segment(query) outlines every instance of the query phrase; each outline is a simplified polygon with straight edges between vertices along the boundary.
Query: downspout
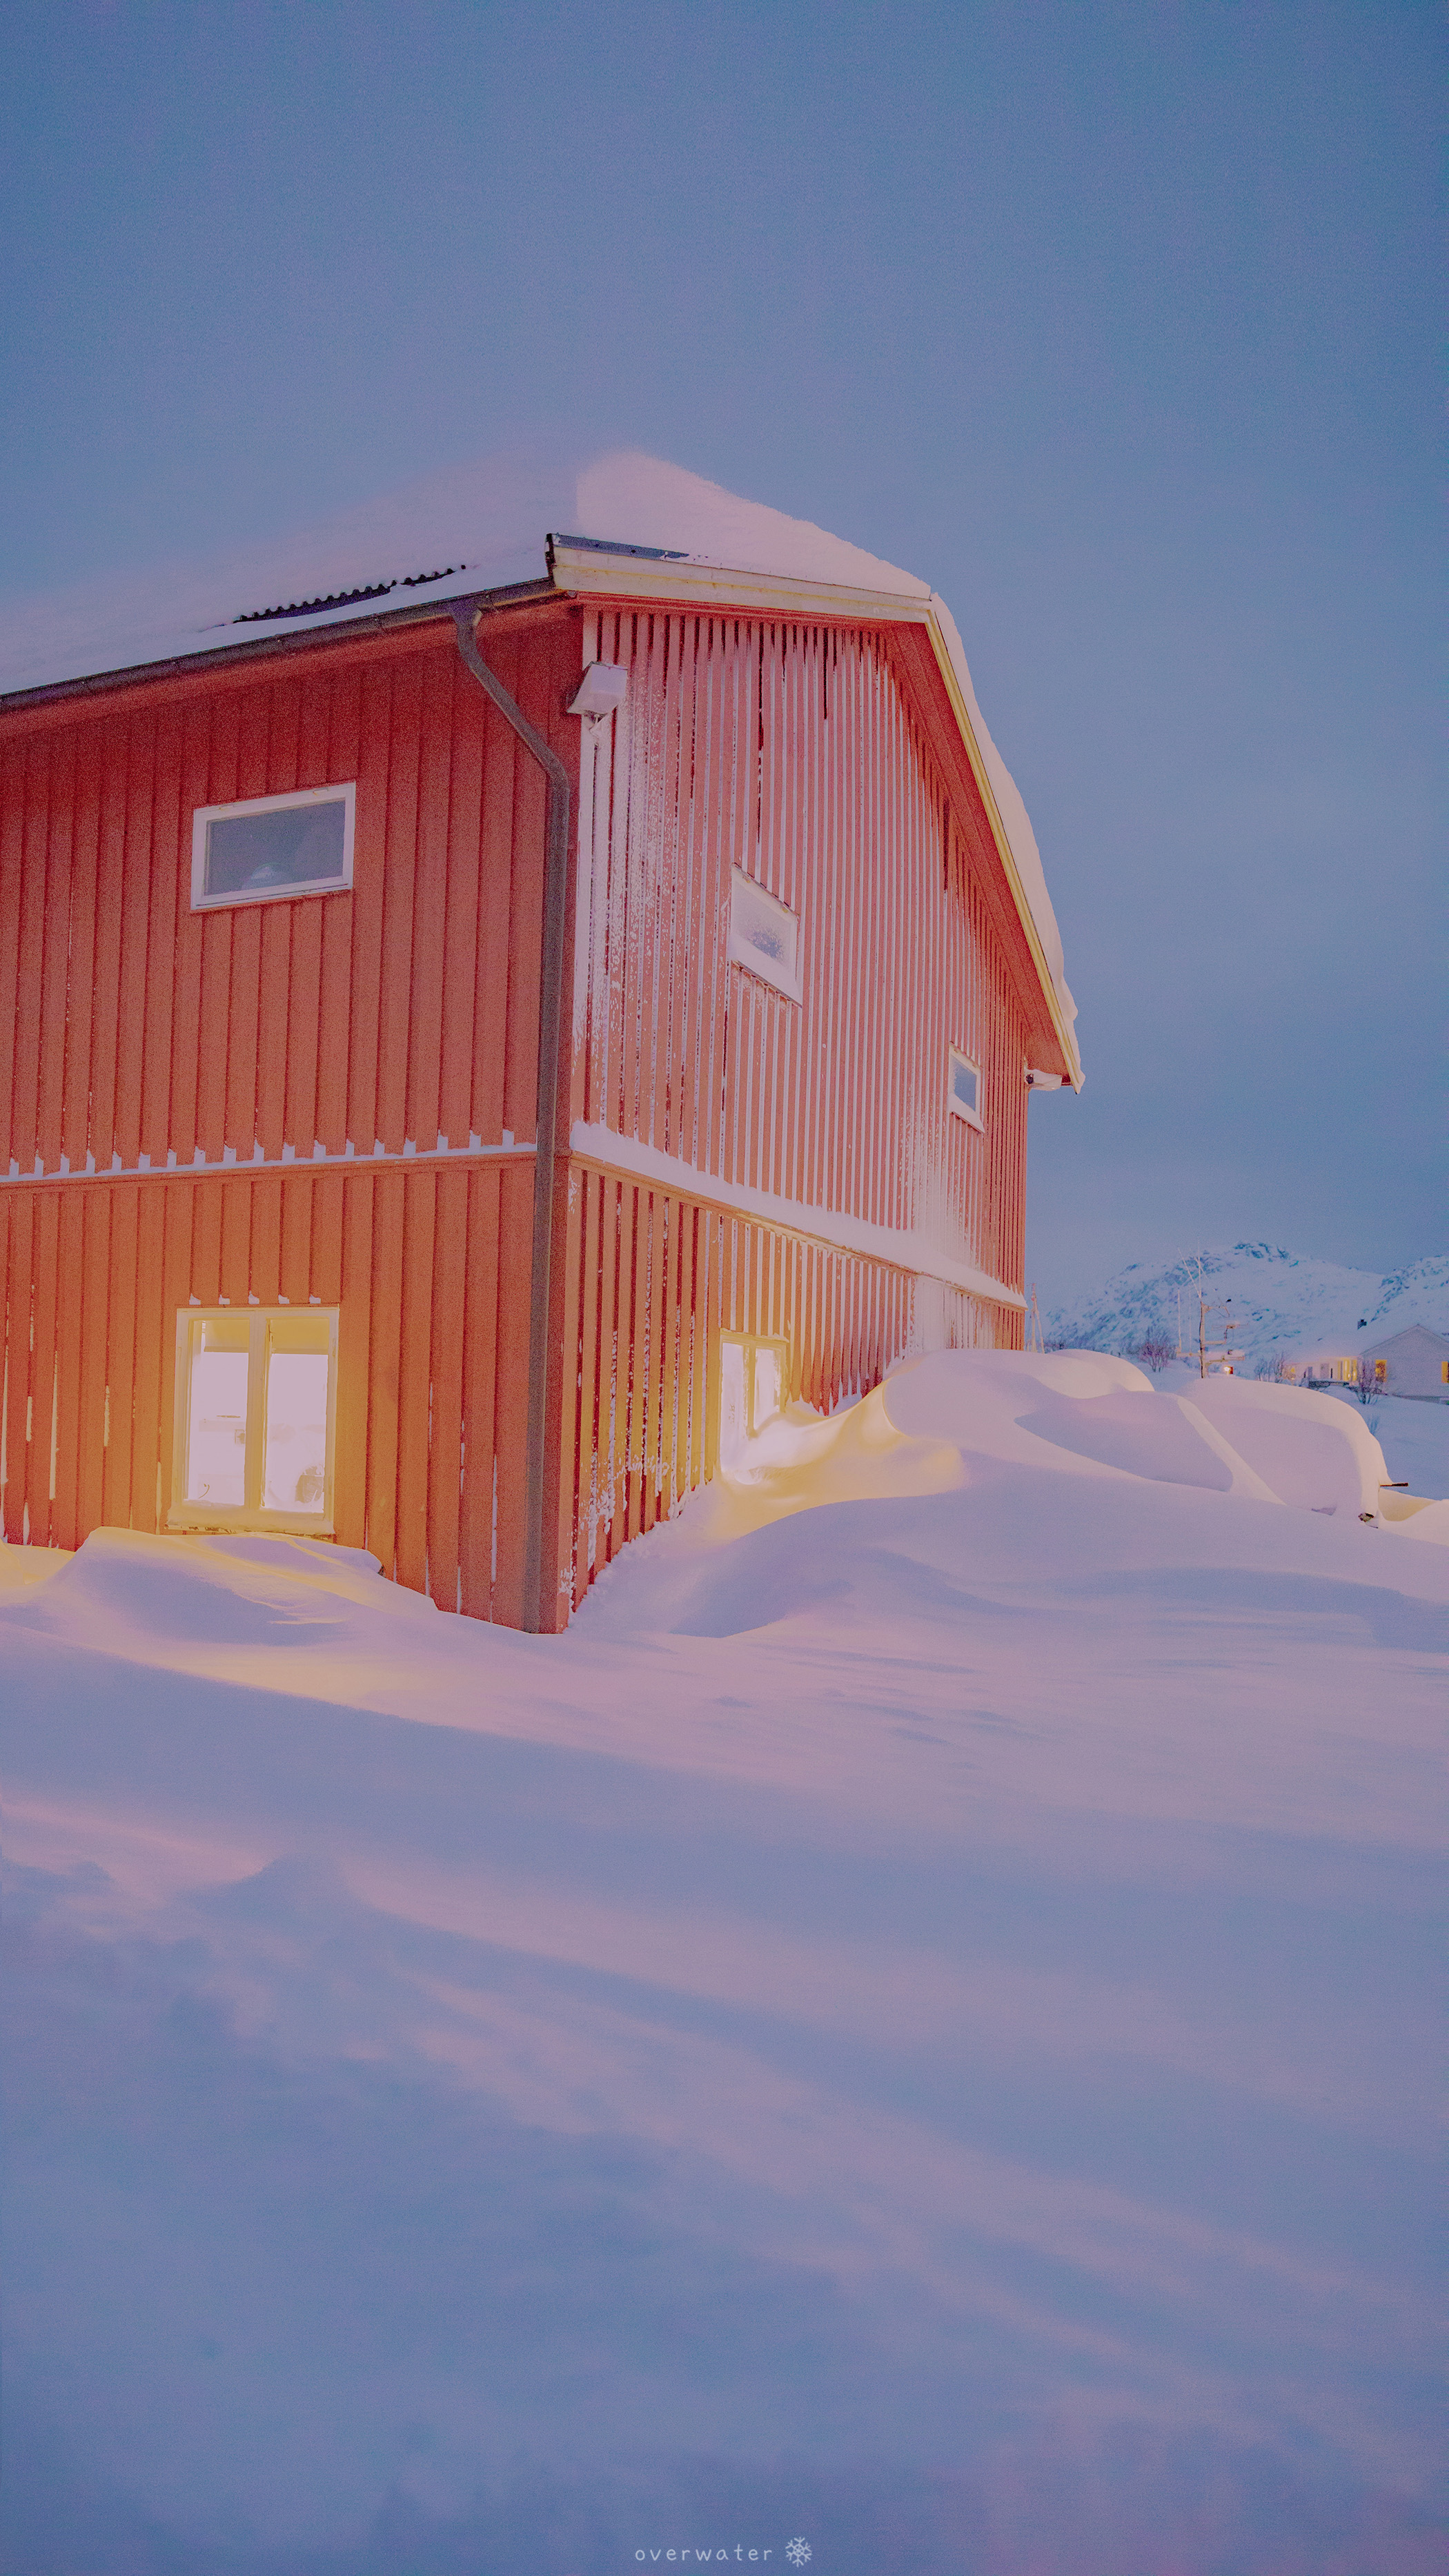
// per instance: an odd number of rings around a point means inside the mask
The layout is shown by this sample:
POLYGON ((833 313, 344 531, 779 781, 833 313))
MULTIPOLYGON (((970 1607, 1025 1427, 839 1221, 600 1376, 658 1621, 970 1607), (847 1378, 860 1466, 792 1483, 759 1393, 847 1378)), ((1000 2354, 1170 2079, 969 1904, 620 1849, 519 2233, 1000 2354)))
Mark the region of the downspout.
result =
POLYGON ((557 1138, 566 895, 571 793, 566 768, 482 658, 476 641, 477 607, 465 600, 453 608, 459 653, 467 669, 544 772, 547 784, 539 1003, 536 1144, 530 1305, 525 1521, 524 1628, 534 1634, 541 1630, 547 1474, 547 1412, 550 1302, 553 1255, 554 1168, 557 1138))

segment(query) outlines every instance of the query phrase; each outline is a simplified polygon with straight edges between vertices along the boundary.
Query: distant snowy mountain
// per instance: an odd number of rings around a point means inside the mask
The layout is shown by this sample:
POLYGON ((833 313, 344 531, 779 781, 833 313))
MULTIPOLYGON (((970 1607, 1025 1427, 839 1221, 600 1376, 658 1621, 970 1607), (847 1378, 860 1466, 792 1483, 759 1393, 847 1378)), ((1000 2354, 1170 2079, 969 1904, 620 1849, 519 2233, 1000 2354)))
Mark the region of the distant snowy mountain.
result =
MULTIPOLYGON (((1229 1298, 1236 1339, 1250 1368, 1262 1361, 1324 1352, 1349 1353, 1415 1323, 1449 1333, 1449 1256, 1429 1256, 1396 1273, 1382 1275, 1304 1256, 1265 1242, 1206 1249, 1201 1262, 1205 1291, 1218 1306, 1229 1298)), ((1197 1345, 1197 1262, 1179 1261, 1161 1266, 1131 1265, 1093 1293, 1044 1314, 1047 1340, 1123 1354, 1156 1334, 1177 1342, 1180 1310, 1184 1352, 1197 1345)))

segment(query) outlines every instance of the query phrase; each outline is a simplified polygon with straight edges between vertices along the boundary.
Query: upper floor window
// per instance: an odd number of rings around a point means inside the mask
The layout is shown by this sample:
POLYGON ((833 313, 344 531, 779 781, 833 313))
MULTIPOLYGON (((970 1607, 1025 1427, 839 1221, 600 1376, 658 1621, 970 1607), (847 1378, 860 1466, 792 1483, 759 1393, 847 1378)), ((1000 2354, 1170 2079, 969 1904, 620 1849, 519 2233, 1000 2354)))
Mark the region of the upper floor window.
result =
POLYGON ((802 999, 799 937, 801 924, 798 916, 738 867, 731 870, 731 887, 728 956, 796 1002, 802 999))
POLYGON ((346 784, 195 809, 193 826, 192 906, 202 908, 252 903, 351 888, 353 863, 355 783, 346 784))
POLYGON ((981 1075, 979 1067, 959 1050, 953 1047, 949 1051, 948 1076, 948 1110, 979 1130, 984 1128, 981 1093, 981 1075))

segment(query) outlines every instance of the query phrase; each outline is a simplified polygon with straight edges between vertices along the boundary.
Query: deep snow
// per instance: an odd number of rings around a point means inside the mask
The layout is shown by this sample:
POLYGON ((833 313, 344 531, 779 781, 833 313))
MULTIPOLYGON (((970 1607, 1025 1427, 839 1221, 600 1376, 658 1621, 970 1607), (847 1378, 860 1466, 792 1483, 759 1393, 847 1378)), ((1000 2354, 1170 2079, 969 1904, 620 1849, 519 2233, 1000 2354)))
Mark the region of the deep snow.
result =
POLYGON ((1440 2568, 1431 2315, 1442 1697, 1449 1547, 1357 1519, 1384 1468, 1358 1412, 1307 1393, 1234 1387, 1179 1402, 1117 1360, 970 1355, 922 1361, 830 1425, 795 1420, 759 1444, 749 1472, 625 1554, 562 1640, 532 1640, 442 1616, 343 1550, 290 1541, 160 1541, 108 1531, 60 1564, 12 1551, 0 1611, 7 1792, 7 2571, 113 2576, 630 2569, 652 2548, 811 2544, 815 2571, 1327 2576, 1440 2568))
MULTIPOLYGON (((1383 1395, 1372 1399, 1363 1418, 1382 1449, 1390 1478, 1403 1481, 1415 1493, 1439 1497, 1449 1496, 1449 1405, 1383 1395)), ((1330 1399, 1358 1408, 1355 1396, 1340 1388, 1330 1399)))

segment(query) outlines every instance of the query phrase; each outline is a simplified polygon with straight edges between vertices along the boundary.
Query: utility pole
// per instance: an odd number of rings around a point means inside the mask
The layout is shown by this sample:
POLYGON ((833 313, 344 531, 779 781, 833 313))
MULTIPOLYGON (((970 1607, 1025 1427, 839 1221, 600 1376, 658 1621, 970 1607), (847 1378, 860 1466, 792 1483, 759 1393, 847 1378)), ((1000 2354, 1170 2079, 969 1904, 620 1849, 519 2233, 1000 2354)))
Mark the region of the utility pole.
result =
POLYGON ((1210 1372, 1210 1363, 1220 1364, 1225 1374, 1234 1374, 1235 1363, 1244 1355, 1233 1348, 1233 1323, 1231 1315, 1231 1298, 1225 1299, 1220 1307, 1212 1306, 1203 1293, 1199 1277, 1199 1352, 1200 1376, 1205 1379, 1210 1372), (1210 1311, 1221 1311, 1225 1317, 1224 1337, 1221 1343, 1210 1343, 1207 1337, 1206 1317, 1210 1311))
POLYGON ((1026 1350, 1044 1353, 1044 1339, 1038 1305, 1035 1283, 1030 1286, 1030 1302, 1027 1329, 1026 1350))

